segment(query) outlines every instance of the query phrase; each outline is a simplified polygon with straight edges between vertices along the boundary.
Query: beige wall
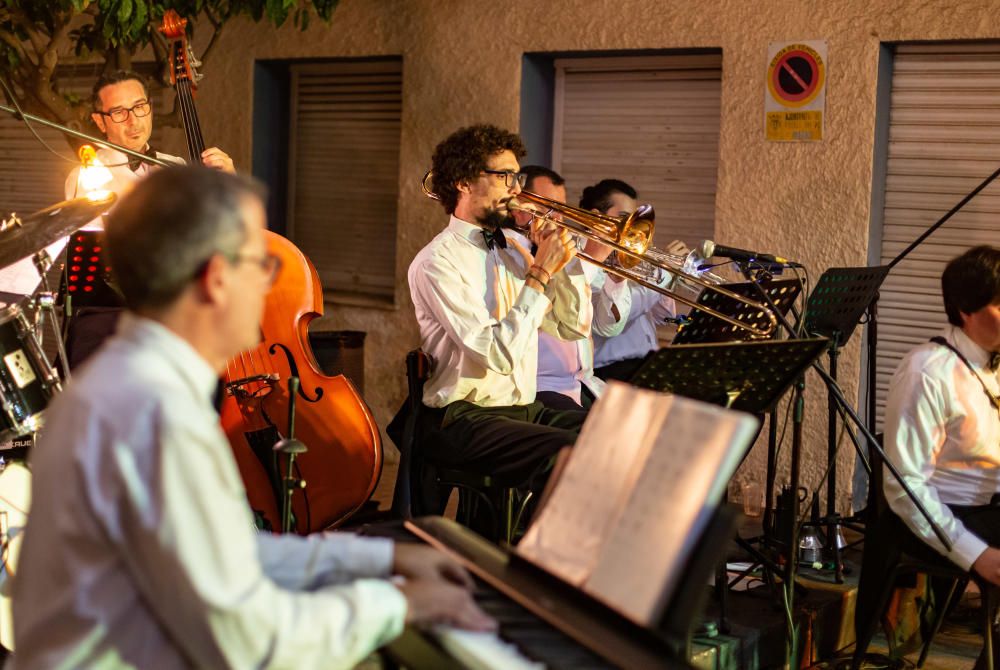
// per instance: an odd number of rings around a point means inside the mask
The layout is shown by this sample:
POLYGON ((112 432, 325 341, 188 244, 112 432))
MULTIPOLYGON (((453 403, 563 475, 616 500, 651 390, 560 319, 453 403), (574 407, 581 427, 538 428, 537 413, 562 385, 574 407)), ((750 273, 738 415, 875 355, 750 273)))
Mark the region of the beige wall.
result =
MULTIPOLYGON (((397 309, 393 311, 329 306, 322 327, 366 330, 366 397, 383 428, 404 397, 403 356, 419 342, 406 282, 406 269, 413 256, 445 223, 439 206, 421 196, 418 183, 436 143, 457 127, 479 121, 518 129, 522 54, 532 52, 719 47, 723 51, 722 114, 715 236, 727 244, 775 251, 808 264, 814 280, 828 266, 865 264, 870 214, 877 63, 880 42, 1000 37, 997 3, 954 0, 825 0, 821 2, 712 0, 342 0, 329 27, 317 22, 305 33, 243 22, 229 25, 208 66, 199 99, 205 139, 230 151, 239 167, 250 169, 253 60, 403 55, 404 89, 397 252, 397 309), (763 94, 768 42, 824 38, 829 48, 825 140, 817 143, 770 144, 762 139, 763 94)), ((825 464, 825 394, 818 378, 809 377, 803 479, 810 488, 819 480, 825 464)), ((857 398, 859 339, 856 335, 842 358, 841 373, 848 398, 857 398)), ((766 453, 761 446, 754 450, 740 477, 762 477, 766 453)), ((849 473, 854 456, 846 439, 840 457, 841 472, 849 473)))

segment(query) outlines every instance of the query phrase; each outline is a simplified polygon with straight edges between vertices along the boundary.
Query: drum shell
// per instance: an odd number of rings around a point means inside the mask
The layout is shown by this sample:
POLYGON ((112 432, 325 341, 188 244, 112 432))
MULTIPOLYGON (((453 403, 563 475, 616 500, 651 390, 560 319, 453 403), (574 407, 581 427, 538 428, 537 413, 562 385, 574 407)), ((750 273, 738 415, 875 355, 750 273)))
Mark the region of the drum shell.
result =
POLYGON ((58 390, 58 382, 55 372, 42 351, 21 308, 15 304, 0 312, 0 441, 5 441, 31 433, 39 429, 42 424, 44 411, 53 394, 58 390))

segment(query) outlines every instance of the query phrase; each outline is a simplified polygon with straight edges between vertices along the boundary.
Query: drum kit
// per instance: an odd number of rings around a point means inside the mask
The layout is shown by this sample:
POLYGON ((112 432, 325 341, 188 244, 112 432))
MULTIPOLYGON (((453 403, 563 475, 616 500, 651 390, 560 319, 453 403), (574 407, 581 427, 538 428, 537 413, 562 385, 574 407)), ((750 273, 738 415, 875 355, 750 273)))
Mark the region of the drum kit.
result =
POLYGON ((68 374, 68 366, 62 339, 61 317, 47 279, 53 260, 47 250, 106 211, 114 200, 112 193, 103 199, 82 198, 63 202, 25 216, 11 215, 0 222, 0 294, 7 300, 0 303, 0 645, 13 651, 12 618, 10 608, 11 579, 16 572, 17 555, 30 501, 30 474, 23 461, 37 431, 43 426, 46 407, 62 387, 62 378, 43 349, 45 320, 51 325, 61 370, 68 374), (24 286, 36 287, 24 294, 24 286), (3 281, 4 273, 14 281, 3 281))

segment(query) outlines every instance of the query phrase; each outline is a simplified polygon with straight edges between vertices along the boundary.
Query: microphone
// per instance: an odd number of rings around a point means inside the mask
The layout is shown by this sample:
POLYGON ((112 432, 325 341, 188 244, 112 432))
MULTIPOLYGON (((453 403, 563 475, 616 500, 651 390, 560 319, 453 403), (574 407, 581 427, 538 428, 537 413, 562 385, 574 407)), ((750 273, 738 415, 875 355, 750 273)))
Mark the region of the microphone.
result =
POLYGON ((789 267, 802 267, 800 264, 779 256, 716 244, 711 240, 704 240, 698 249, 701 257, 706 259, 714 256, 728 258, 740 262, 750 263, 757 262, 771 263, 789 267))

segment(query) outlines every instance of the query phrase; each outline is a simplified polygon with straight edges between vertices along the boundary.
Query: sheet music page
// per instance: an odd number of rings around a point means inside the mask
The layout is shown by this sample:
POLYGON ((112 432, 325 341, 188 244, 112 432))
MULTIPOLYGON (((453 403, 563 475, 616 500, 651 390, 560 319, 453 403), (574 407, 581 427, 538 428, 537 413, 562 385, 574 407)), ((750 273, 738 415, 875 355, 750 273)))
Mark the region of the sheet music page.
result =
MULTIPOLYGON (((29 296, 40 286, 42 280, 36 268, 31 256, 0 269, 0 292, 29 296)), ((60 254, 68 241, 68 236, 50 245, 46 249, 53 262, 57 262, 60 254)))
POLYGON ((678 396, 660 429, 618 522, 612 527, 598 562, 583 589, 638 623, 647 626, 655 624, 683 574, 693 550, 722 498, 725 488, 756 432, 758 421, 753 416, 678 396))
POLYGON ((612 527, 616 524, 673 400, 672 396, 639 389, 626 384, 612 382, 590 412, 568 462, 548 501, 516 548, 518 554, 571 584, 580 586, 594 568, 612 527))

